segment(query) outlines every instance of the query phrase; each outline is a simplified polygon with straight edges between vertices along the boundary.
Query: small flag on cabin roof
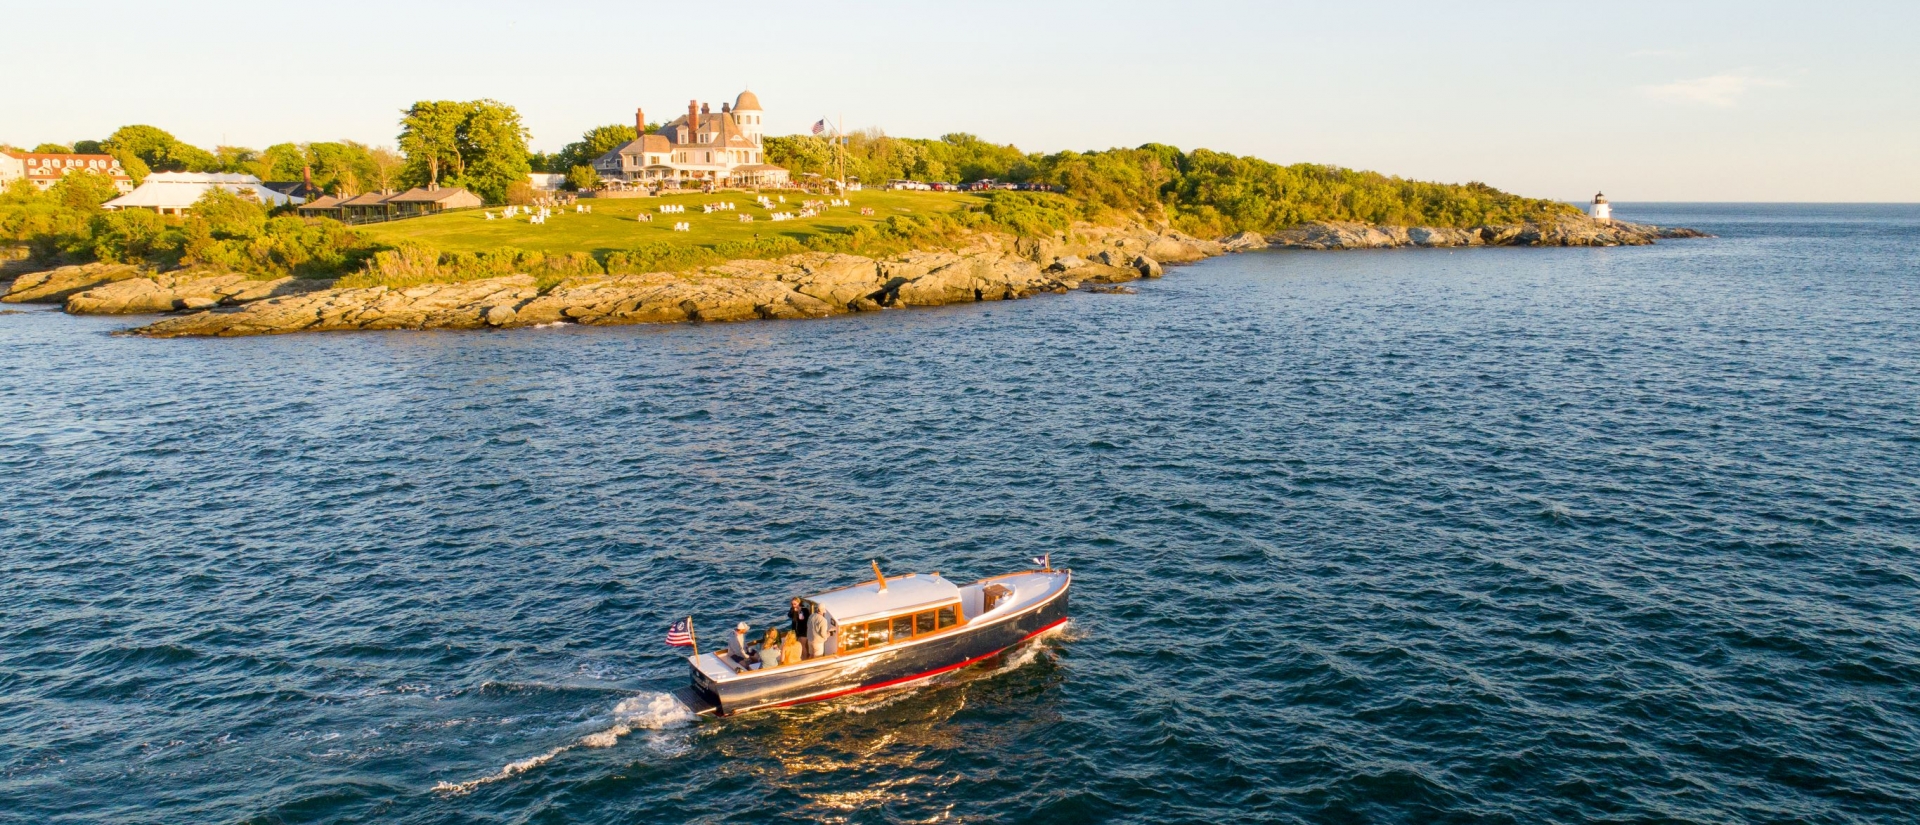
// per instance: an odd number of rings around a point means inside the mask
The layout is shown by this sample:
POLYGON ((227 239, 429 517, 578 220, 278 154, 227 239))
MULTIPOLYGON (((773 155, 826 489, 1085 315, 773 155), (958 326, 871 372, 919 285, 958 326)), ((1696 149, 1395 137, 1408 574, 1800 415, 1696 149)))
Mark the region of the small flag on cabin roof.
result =
POLYGON ((690 631, 688 619, 681 619, 671 625, 666 634, 666 643, 671 646, 680 647, 692 646, 693 642, 690 631))
POLYGON ((812 133, 816 135, 823 133, 826 128, 826 122, 823 118, 815 123, 812 128, 812 133))

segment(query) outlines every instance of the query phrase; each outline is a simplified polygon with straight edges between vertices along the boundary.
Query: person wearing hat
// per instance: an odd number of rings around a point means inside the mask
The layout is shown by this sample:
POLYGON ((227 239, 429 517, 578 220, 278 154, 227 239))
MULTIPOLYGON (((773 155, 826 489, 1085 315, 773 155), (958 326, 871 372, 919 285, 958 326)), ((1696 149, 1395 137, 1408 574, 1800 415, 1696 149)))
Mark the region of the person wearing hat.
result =
POLYGON ((751 629, 749 624, 745 622, 739 622, 729 640, 727 650, 729 655, 735 662, 735 671, 744 670, 750 660, 745 635, 751 629))

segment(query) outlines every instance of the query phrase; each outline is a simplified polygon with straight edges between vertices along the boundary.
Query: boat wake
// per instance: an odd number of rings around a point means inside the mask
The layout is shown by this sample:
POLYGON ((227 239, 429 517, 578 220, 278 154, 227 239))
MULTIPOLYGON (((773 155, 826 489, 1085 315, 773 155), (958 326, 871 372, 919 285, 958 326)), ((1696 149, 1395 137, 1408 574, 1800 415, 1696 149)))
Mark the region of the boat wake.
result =
POLYGON ((452 795, 465 794, 480 786, 511 778, 542 766, 561 754, 576 748, 610 748, 635 730, 661 730, 687 726, 697 719, 694 711, 667 692, 635 695, 622 699, 611 711, 612 723, 609 727, 583 736, 573 742, 555 747, 539 755, 509 763, 493 774, 459 783, 443 781, 434 786, 433 792, 452 795))

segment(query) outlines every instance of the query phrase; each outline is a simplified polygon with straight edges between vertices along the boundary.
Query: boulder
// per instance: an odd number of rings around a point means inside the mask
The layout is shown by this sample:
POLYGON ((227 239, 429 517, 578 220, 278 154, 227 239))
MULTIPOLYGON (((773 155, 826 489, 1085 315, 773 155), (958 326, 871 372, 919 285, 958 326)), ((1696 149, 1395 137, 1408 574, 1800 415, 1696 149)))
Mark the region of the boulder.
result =
POLYGON ((1242 252, 1268 248, 1269 244, 1265 237, 1256 232, 1244 231, 1227 237, 1220 242, 1221 247, 1227 252, 1242 252))
POLYGON ((0 300, 9 303, 64 303, 70 296, 113 282, 140 277, 143 273, 136 265, 95 263, 75 266, 64 266, 49 270, 19 275, 12 283, 8 292, 0 300))
POLYGON ((1162 264, 1153 258, 1143 255, 1135 257, 1130 263, 1131 267, 1139 272, 1142 277, 1149 278, 1158 278, 1164 276, 1164 270, 1162 264))

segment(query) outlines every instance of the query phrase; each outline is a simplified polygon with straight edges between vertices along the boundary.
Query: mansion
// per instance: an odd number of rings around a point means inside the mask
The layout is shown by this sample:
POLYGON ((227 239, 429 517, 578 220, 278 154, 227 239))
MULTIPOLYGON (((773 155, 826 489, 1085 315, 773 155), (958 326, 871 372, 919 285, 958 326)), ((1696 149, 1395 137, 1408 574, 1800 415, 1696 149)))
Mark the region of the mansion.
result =
POLYGON ((116 158, 102 154, 62 154, 9 151, 0 151, 0 189, 18 179, 28 180, 42 191, 47 190, 67 174, 83 170, 108 176, 121 194, 132 191, 134 187, 131 177, 125 172, 116 158))
POLYGON ((593 160, 594 171, 604 180, 646 184, 661 182, 712 182, 718 185, 754 186, 786 184, 788 177, 787 169, 765 163, 762 153, 762 110, 755 94, 743 90, 731 105, 722 103, 719 112, 712 112, 709 105, 690 100, 686 114, 648 135, 643 110, 635 109, 635 126, 639 137, 593 160))

